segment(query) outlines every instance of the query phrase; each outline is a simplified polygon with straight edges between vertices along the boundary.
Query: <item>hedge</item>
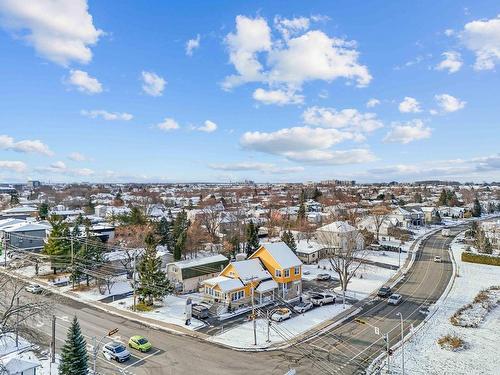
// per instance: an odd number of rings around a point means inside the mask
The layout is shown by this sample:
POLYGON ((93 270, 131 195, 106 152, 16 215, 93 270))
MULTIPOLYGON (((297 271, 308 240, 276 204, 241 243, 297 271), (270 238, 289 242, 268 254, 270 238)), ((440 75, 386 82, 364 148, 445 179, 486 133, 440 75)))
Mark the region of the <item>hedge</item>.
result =
POLYGON ((500 266, 500 257, 498 256, 493 256, 468 252, 462 252, 461 259, 462 261, 466 262, 484 264, 489 265, 500 266))

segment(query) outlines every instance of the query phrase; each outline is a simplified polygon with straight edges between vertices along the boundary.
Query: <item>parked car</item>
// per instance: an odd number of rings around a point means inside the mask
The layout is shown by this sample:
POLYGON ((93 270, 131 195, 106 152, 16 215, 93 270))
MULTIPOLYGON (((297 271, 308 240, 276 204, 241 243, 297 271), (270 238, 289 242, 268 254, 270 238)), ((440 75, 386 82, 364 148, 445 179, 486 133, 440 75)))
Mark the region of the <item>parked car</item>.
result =
POLYGON ((142 352, 146 352, 150 350, 152 347, 152 345, 144 336, 136 335, 130 338, 128 343, 129 347, 138 350, 142 352))
POLYGON ((308 270, 303 270, 302 273, 304 275, 310 275, 310 271, 308 270))
POLYGON ((290 310, 287 308, 279 308, 274 311, 271 316, 270 319, 275 321, 280 322, 282 321, 290 318, 292 314, 290 310))
POLYGON ((298 313, 303 313, 313 308, 313 304, 310 302, 302 302, 297 305, 293 307, 293 310, 298 313))
POLYGON ((36 284, 31 284, 27 286, 26 285, 25 290, 28 292, 35 294, 40 294, 43 292, 43 288, 40 285, 36 284))
POLYGON ((322 306, 326 304, 333 303, 335 303, 336 298, 333 294, 321 293, 315 293, 310 295, 310 300, 314 306, 322 306))
POLYGON ((395 294, 397 293, 390 295, 387 301, 387 304, 392 305, 397 305, 401 302, 402 298, 403 297, 399 294, 395 294))
POLYGON ((390 287, 388 287, 384 286, 380 288, 377 294, 377 296, 384 298, 385 298, 389 297, 392 293, 392 291, 390 287))
POLYGON ((193 304, 192 307, 192 316, 198 319, 205 319, 209 317, 209 309, 205 306, 197 304, 193 304))
POLYGON ((441 263, 442 260, 440 256, 435 256, 434 258, 434 262, 441 263))
POLYGON ((332 278, 330 274, 326 273, 321 273, 316 276, 316 280, 323 281, 327 281, 331 279, 332 278))
POLYGON ((130 353, 123 344, 115 341, 108 343, 104 345, 102 351, 105 356, 110 358, 111 360, 115 360, 118 362, 124 362, 130 359, 131 354, 130 353))

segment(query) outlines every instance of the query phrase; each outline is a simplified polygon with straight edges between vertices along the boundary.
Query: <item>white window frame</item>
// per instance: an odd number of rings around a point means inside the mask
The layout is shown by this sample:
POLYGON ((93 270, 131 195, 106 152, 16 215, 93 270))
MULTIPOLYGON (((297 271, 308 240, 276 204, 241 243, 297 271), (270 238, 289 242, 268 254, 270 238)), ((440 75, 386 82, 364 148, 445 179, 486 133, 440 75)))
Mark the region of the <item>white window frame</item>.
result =
POLYGON ((284 277, 286 278, 290 277, 290 269, 285 269, 284 272, 284 277))
POLYGON ((295 268, 294 266, 294 273, 295 275, 299 275, 300 273, 300 266, 296 266, 295 268))
POLYGON ((278 277, 282 277, 282 273, 280 269, 276 269, 275 272, 275 276, 278 277))

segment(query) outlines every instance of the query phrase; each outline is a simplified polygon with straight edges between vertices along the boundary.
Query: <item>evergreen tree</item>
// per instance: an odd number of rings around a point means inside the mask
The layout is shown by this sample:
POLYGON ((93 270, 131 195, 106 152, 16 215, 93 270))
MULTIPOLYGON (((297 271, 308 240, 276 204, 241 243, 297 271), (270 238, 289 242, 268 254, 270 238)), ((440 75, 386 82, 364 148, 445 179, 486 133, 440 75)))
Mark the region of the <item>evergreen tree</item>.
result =
POLYGON ((447 193, 445 189, 443 189, 440 195, 438 202, 438 206, 447 206, 448 204, 448 197, 447 193))
POLYGON ((174 255, 174 260, 180 260, 183 253, 184 253, 186 246, 187 235, 187 231, 189 226, 189 222, 187 218, 187 213, 183 210, 176 216, 171 232, 171 238, 170 240, 174 255))
POLYGON ((316 187, 315 186, 315 190, 314 190, 312 199, 316 201, 318 201, 318 199, 322 196, 322 192, 316 187))
POLYGON ((250 222, 247 226, 246 231, 246 251, 248 257, 260 247, 258 235, 258 226, 254 225, 254 224, 251 220, 250 222))
POLYGON ((306 210, 305 206, 304 201, 301 201, 297 215, 297 221, 299 224, 304 222, 303 221, 305 220, 306 216, 306 210))
POLYGON ((85 339, 81 332, 80 326, 76 317, 75 316, 68 331, 66 341, 62 349, 61 355, 61 359, 58 370, 60 375, 88 375, 88 358, 85 339))
POLYGON ((167 246, 168 250, 172 250, 170 247, 171 243, 171 224, 167 218, 163 217, 162 217, 156 226, 156 233, 159 238, 159 244, 163 246, 167 246))
POLYGON ((19 204, 19 196, 17 192, 14 192, 16 193, 11 194, 11 198, 10 202, 11 206, 15 206, 19 204))
POLYGON ((490 255, 494 252, 493 251, 492 245, 489 239, 485 236, 483 248, 483 252, 490 255))
POLYGON ((482 212, 482 208, 480 203, 477 197, 476 197, 473 204, 472 216, 475 217, 480 217, 482 212))
POLYGON ((418 191, 414 196, 414 202, 417 203, 423 203, 423 199, 421 194, 418 191))
POLYGON ((283 241, 295 254, 297 250, 297 246, 294 238, 293 235, 290 230, 288 230, 284 232, 281 238, 282 242, 283 241))
POLYGON ((56 274, 58 268, 63 268, 69 265, 71 255, 70 231, 68 225, 59 217, 53 216, 49 219, 52 229, 43 250, 43 254, 49 255, 54 274, 56 274))
POLYGON ((47 203, 43 202, 42 204, 41 202, 38 212, 40 219, 44 220, 48 217, 49 211, 49 207, 47 203))
POLYGON ((162 270, 162 263, 161 258, 157 257, 157 249, 156 251, 157 242, 152 234, 148 234, 145 239, 146 248, 138 267, 139 279, 139 287, 137 288, 137 292, 148 305, 153 305, 154 299, 160 299, 172 291, 172 288, 165 274, 162 270))
POLYGON ((435 218, 435 222, 437 223, 441 223, 442 219, 440 214, 438 210, 436 212, 435 218))

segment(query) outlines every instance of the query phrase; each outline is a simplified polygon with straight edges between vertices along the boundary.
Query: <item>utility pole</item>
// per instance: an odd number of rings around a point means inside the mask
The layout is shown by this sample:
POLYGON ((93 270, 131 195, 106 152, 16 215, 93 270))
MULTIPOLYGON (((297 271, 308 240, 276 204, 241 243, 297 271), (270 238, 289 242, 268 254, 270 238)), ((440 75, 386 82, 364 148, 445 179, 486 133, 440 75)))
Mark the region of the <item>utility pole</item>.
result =
POLYGON ((16 349, 19 345, 19 310, 20 300, 18 296, 17 298, 17 304, 16 321, 16 349))
POLYGON ((254 298, 254 288, 253 279, 255 278, 252 278, 251 291, 252 313, 253 321, 254 344, 255 345, 257 345, 256 325, 255 307, 254 298))
POLYGON ((75 282, 74 259, 74 250, 73 239, 73 235, 71 232, 70 236, 71 252, 71 269, 73 274, 72 281, 72 288, 74 291, 75 286, 75 282))
POLYGON ((389 333, 386 333, 386 346, 387 358, 388 374, 390 375, 390 348, 389 337, 389 333))
POLYGON ((96 375, 96 365, 98 352, 97 343, 97 339, 94 335, 92 339, 93 345, 93 375, 96 375))
POLYGON ((406 374, 405 373, 405 369, 404 354, 404 324, 403 317, 400 311, 395 314, 398 315, 400 317, 401 325, 401 343, 402 361, 402 375, 406 374))
POLYGON ((133 276, 132 274, 133 281, 133 309, 135 312, 136 306, 136 273, 137 267, 136 269, 137 259, 137 249, 135 249, 134 252, 133 276))
POLYGON ((51 352, 51 363, 55 363, 55 356, 56 338, 56 317, 54 314, 52 317, 52 333, 51 352))
POLYGON ((271 324, 269 314, 269 310, 266 310, 267 329, 267 338, 266 342, 269 343, 270 341, 270 326, 271 324))

